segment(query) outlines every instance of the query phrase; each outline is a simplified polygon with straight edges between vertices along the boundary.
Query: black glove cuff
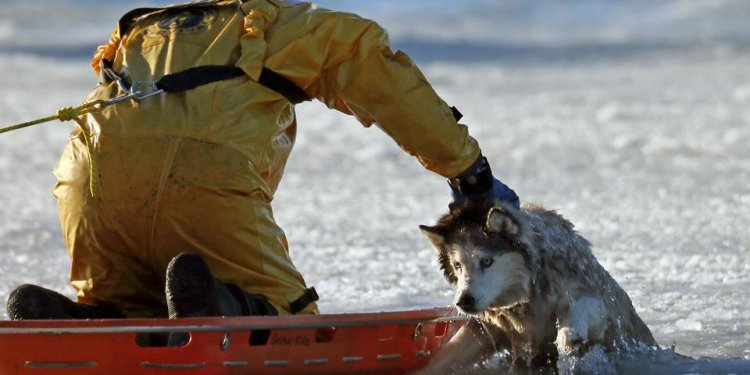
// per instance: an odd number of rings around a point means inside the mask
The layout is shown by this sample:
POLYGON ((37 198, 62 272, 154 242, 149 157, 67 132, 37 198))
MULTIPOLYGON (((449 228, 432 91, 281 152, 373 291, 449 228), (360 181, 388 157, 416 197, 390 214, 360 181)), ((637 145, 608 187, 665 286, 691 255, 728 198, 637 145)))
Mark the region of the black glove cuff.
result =
POLYGON ((480 155, 478 159, 466 170, 457 176, 449 180, 449 184, 462 195, 466 196, 479 195, 491 190, 493 185, 494 180, 490 166, 486 158, 480 155))

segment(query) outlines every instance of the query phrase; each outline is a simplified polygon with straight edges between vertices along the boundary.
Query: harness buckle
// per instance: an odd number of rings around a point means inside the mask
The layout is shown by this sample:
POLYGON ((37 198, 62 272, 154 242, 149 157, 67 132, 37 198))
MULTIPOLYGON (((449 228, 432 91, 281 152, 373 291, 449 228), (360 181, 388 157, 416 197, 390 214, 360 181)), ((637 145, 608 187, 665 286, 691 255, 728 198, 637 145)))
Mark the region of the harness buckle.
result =
POLYGON ((161 93, 164 91, 159 89, 156 81, 138 81, 136 80, 132 82, 130 89, 130 93, 135 95, 135 99, 138 100, 144 99, 161 93))

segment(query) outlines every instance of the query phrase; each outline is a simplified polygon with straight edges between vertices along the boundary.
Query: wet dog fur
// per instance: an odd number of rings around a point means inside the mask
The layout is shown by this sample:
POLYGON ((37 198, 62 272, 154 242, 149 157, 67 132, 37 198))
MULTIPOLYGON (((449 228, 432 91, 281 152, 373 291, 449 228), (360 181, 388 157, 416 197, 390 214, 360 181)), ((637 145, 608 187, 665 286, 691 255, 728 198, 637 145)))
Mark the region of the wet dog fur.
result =
POLYGON ((636 313, 627 294, 592 255, 590 243, 574 230, 573 225, 557 213, 532 204, 524 204, 520 210, 502 202, 486 201, 456 206, 433 226, 420 227, 438 253, 439 263, 446 279, 456 289, 455 304, 461 312, 476 318, 469 321, 421 373, 445 374, 469 368, 483 357, 498 351, 507 350, 513 367, 529 369, 556 365, 559 356, 582 356, 594 345, 600 345, 607 351, 630 345, 657 346, 649 329, 636 313))

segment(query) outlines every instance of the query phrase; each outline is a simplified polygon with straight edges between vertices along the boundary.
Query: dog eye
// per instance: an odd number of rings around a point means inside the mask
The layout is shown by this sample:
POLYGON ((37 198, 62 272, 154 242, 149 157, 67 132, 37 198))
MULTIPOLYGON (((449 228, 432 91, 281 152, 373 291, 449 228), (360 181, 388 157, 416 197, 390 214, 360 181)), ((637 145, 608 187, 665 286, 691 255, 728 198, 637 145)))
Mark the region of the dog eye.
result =
POLYGON ((486 268, 490 267, 493 263, 493 258, 488 257, 486 258, 481 259, 480 264, 480 265, 482 268, 486 268))
POLYGON ((460 271, 462 267, 460 263, 456 262, 453 264, 453 268, 457 271, 460 271))

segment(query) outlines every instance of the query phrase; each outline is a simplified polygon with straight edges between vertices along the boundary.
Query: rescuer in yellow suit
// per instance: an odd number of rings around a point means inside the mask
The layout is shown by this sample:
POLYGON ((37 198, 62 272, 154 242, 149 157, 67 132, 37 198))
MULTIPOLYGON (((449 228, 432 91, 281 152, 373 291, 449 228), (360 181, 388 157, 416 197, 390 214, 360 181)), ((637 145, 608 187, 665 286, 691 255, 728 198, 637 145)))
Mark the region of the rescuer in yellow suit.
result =
MULTIPOLYGON (((516 194, 493 177, 478 145, 445 102, 439 98, 407 54, 390 50, 387 33, 375 22, 350 14, 320 9, 311 4, 278 0, 213 1, 141 11, 121 20, 108 43, 99 48, 91 65, 100 76, 106 61, 117 75, 138 86, 166 75, 205 65, 239 67, 246 76, 218 81, 178 93, 161 94, 139 101, 125 101, 89 115, 85 120, 91 132, 92 153, 87 150, 85 136, 73 135, 53 173, 59 179, 54 189, 65 241, 72 259, 71 280, 80 306, 107 306, 129 317, 162 317, 168 315, 164 285, 169 283, 168 269, 177 256, 186 251, 204 260, 225 295, 226 284, 232 287, 229 294, 237 297, 237 291, 260 297, 270 305, 270 314, 318 313, 314 295, 293 306, 310 291, 289 257, 287 240, 272 216, 271 202, 295 140, 296 124, 294 106, 285 96, 257 82, 264 68, 283 76, 309 96, 338 111, 355 116, 366 128, 375 124, 428 169, 449 179, 455 201, 490 196, 518 202, 516 194), (96 194, 91 194, 89 158, 96 160, 96 194)), ((86 100, 109 99, 123 94, 116 82, 103 80, 86 100)), ((10 298, 22 299, 24 290, 18 291, 10 298)), ((183 278, 197 271, 189 267, 183 278)), ((188 281, 186 289, 200 289, 188 281)))

